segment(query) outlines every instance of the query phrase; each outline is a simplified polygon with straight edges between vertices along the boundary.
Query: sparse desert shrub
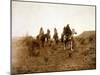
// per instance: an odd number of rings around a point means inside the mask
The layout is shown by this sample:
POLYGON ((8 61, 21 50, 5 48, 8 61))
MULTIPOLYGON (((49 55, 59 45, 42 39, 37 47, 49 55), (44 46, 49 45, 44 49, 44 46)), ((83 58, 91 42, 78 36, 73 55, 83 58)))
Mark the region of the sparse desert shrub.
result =
POLYGON ((22 45, 23 45, 27 47, 29 52, 30 57, 31 56, 34 55, 38 55, 38 52, 40 52, 35 50, 40 47, 40 45, 38 41, 38 40, 35 39, 34 40, 32 36, 28 36, 24 38, 23 38, 21 46, 22 45))
POLYGON ((77 46, 72 53, 68 50, 64 50, 63 47, 63 43, 61 42, 60 41, 58 45, 54 44, 54 41, 51 40, 50 42, 51 46, 48 46, 48 45, 46 42, 47 46, 43 47, 45 48, 40 48, 40 44, 39 40, 34 39, 32 36, 28 36, 21 38, 21 40, 16 43, 18 43, 17 47, 16 45, 13 45, 13 51, 15 51, 16 55, 16 57, 14 54, 13 60, 14 58, 18 60, 18 61, 19 62, 15 63, 12 62, 15 67, 13 72, 16 74, 17 73, 23 73, 40 72, 55 71, 68 70, 72 70, 89 69, 93 68, 94 69, 96 65, 95 47, 93 46, 95 46, 94 42, 91 43, 91 41, 96 41, 95 40, 93 36, 88 37, 88 36, 83 37, 77 36, 79 37, 75 37, 75 42, 77 46), (16 67, 16 63, 18 66, 19 67, 16 67), (77 66, 78 64, 80 66, 77 66), (73 63, 74 65, 72 65, 73 63), (75 64, 76 66, 74 66, 75 64), (19 52, 16 52, 17 51, 19 52), (17 57, 19 58, 16 58, 17 57), (67 65, 69 66, 66 66, 67 65))
POLYGON ((84 32, 77 37, 76 38, 77 42, 78 40, 80 44, 83 45, 87 45, 91 43, 94 43, 96 38, 95 32, 91 31, 88 31, 84 32))
POLYGON ((89 37, 85 38, 78 38, 78 40, 81 45, 85 45, 93 42, 94 38, 92 37, 89 37))
POLYGON ((85 39, 84 38, 80 38, 79 40, 80 44, 84 45, 85 43, 85 39))
POLYGON ((38 49, 40 48, 40 44, 38 40, 35 39, 31 36, 24 36, 26 37, 19 38, 19 40, 15 43, 19 45, 16 45, 17 48, 20 48, 21 52, 22 53, 23 53, 28 56, 37 56, 39 53, 38 49))
POLYGON ((94 43, 95 43, 96 38, 95 35, 90 35, 92 36, 89 36, 88 40, 89 38, 89 42, 94 43))
POLYGON ((87 56, 89 54, 89 50, 85 51, 84 50, 81 54, 85 56, 87 56))
POLYGON ((89 37, 89 40, 90 42, 93 41, 93 37, 89 37))
POLYGON ((22 45, 26 46, 30 48, 33 47, 31 48, 38 47, 40 46, 38 41, 35 39, 34 40, 32 36, 28 36, 22 39, 22 45))

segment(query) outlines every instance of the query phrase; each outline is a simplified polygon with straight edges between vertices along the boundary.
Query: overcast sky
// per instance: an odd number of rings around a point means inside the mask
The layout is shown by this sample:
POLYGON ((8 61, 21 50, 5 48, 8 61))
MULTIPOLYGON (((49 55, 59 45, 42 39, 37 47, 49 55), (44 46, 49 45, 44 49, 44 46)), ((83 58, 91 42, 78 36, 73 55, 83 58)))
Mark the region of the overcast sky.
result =
POLYGON ((54 32, 54 28, 57 28, 59 35, 60 36, 63 30, 63 27, 67 25, 68 24, 70 24, 71 29, 74 28, 77 33, 78 34, 82 33, 84 31, 95 30, 95 7, 93 6, 86 6, 70 5, 55 4, 41 3, 25 2, 21 2, 13 1, 12 4, 12 34, 13 38, 15 36, 22 36, 27 34, 28 33, 30 35, 35 36, 39 33, 40 27, 43 27, 45 34, 47 29, 50 29, 51 33, 52 36, 54 32))

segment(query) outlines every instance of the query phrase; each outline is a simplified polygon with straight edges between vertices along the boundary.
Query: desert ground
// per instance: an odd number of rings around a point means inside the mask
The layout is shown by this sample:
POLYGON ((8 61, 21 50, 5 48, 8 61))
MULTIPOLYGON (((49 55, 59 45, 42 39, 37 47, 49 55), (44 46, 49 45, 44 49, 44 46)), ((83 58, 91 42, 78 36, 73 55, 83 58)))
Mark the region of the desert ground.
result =
POLYGON ((57 43, 59 44, 54 44, 54 42, 52 41, 49 43, 47 45, 46 43, 44 48, 39 46, 41 45, 40 44, 38 40, 34 39, 35 38, 31 36, 27 36, 12 38, 12 60, 11 58, 12 64, 12 74, 18 74, 29 73, 44 72, 61 71, 68 71, 81 70, 96 69, 96 34, 95 36, 96 32, 94 31, 84 31, 83 33, 79 35, 74 37, 74 42, 75 40, 74 47, 74 51, 71 52, 70 50, 64 50, 63 43, 61 42, 57 43), (71 54, 70 58, 69 55, 69 54, 71 54))

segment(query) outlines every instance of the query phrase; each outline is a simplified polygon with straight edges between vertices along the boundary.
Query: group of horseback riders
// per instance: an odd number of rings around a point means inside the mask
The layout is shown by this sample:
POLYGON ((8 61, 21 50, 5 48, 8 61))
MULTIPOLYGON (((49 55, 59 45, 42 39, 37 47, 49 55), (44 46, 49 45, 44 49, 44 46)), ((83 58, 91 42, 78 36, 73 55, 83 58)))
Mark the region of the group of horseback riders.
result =
MULTIPOLYGON (((74 34, 78 34, 74 31, 76 30, 74 29, 71 30, 69 24, 66 24, 68 25, 64 27, 63 30, 62 34, 61 35, 61 42, 65 43, 64 44, 64 51, 68 45, 69 42, 70 44, 70 49, 73 50, 73 45, 74 39, 73 38, 74 34)), ((47 29, 47 33, 45 34, 44 35, 44 31, 42 27, 40 29, 39 35, 38 33, 37 39, 41 41, 42 48, 43 46, 44 48, 44 43, 47 42, 48 44, 48 40, 49 41, 51 37, 50 35, 50 31, 51 30, 47 29)), ((54 32, 53 39, 56 45, 57 43, 58 45, 59 40, 60 42, 58 35, 57 29, 55 28, 54 27, 54 32)))

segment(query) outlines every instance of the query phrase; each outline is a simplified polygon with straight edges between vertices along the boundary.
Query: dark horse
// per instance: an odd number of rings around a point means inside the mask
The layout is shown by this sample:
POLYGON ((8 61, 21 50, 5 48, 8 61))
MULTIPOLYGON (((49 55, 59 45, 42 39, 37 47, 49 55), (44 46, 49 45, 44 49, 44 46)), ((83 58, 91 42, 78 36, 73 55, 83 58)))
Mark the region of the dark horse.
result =
POLYGON ((58 37, 57 29, 55 27, 54 32, 53 38, 55 42, 55 44, 58 44, 58 40, 59 42, 58 37))
POLYGON ((45 41, 47 44, 50 38, 50 30, 48 29, 46 34, 41 34, 37 35, 37 39, 40 41, 41 47, 44 47, 45 41))

